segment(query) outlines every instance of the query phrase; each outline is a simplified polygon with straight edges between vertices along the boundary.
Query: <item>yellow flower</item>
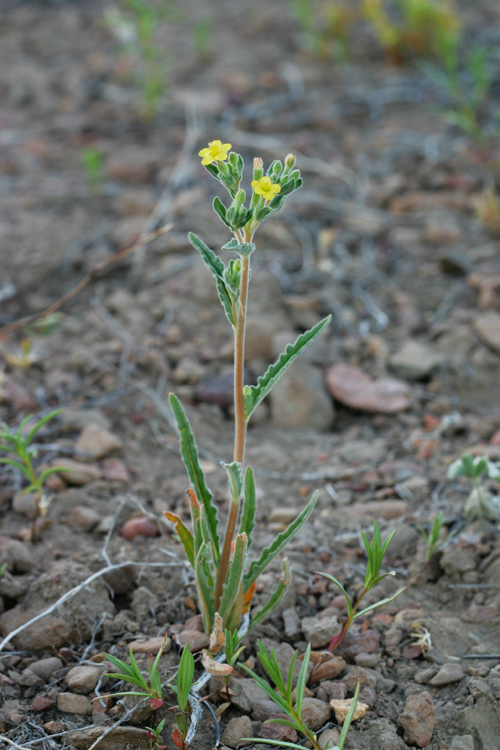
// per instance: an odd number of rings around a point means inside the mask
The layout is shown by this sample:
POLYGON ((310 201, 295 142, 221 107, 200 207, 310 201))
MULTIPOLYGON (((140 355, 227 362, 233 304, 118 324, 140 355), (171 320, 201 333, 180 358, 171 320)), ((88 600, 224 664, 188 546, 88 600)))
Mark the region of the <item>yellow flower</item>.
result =
POLYGON ((258 180, 253 180, 251 184, 254 190, 257 195, 262 195, 266 201, 270 201, 281 189, 280 185, 272 182, 270 177, 265 176, 258 180))
POLYGON ((227 152, 232 148, 230 143, 222 144, 220 140, 216 140, 208 143, 208 148, 203 149, 199 152, 199 156, 203 157, 202 160, 202 165, 208 165, 215 161, 223 161, 227 159, 227 152))

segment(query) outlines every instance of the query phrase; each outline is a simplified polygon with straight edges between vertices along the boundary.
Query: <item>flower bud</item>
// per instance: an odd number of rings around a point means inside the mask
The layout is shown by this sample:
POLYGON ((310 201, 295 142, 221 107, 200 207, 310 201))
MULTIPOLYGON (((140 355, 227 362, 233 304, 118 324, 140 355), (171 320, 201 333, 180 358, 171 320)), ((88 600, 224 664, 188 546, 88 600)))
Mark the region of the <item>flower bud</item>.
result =
POLYGON ((285 159, 285 166, 291 169, 295 166, 296 161, 296 157, 292 154, 288 154, 285 159))
POLYGON ((259 180, 262 178, 263 174, 263 161, 260 157, 256 157, 255 159, 254 157, 253 168, 253 176, 254 180, 259 180))

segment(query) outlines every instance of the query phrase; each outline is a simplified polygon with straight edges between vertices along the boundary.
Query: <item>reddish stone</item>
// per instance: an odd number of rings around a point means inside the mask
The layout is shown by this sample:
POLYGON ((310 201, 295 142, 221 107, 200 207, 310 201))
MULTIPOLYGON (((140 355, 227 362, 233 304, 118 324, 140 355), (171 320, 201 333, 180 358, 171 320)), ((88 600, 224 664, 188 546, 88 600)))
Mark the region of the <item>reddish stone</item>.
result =
POLYGON ((380 637, 377 631, 369 630, 358 633, 347 633, 343 641, 336 652, 336 655, 340 656, 349 661, 353 661, 355 656, 361 653, 376 653, 379 647, 380 637))
POLYGON ((159 532, 157 524, 153 519, 143 516, 130 519, 123 525, 120 531, 120 535, 129 541, 138 536, 149 537, 155 537, 159 535, 159 532))
POLYGON ((465 622, 477 624, 496 618, 498 614, 498 607, 492 604, 483 606, 477 605, 471 605, 468 610, 467 610, 461 614, 461 620, 465 622))
POLYGON ((103 460, 102 465, 102 474, 104 478, 109 481, 114 481, 121 482, 125 484, 129 484, 131 480, 130 475, 126 466, 120 459, 114 458, 103 460))
POLYGON ((329 391, 334 398, 348 406, 364 411, 376 413, 394 414, 405 410, 410 407, 412 399, 409 386, 402 381, 391 378, 386 378, 374 380, 359 368, 341 363, 330 367, 326 376, 326 383, 329 391))
POLYGON ((411 659, 415 659, 422 655, 422 650, 420 644, 416 643, 412 643, 414 644, 409 644, 404 647, 402 653, 403 658, 411 659))
MULTIPOLYGON (((259 730, 258 735, 261 738, 273 740, 280 742, 289 742, 296 743, 298 738, 296 730, 292 728, 278 724, 270 723, 271 724, 264 723, 259 730)), ((273 718, 290 719, 286 714, 276 713, 269 718, 273 718)))
POLYGON ((51 699, 47 696, 41 695, 37 695, 33 700, 30 706, 31 710, 41 712, 51 709, 55 705, 55 701, 51 699))
POLYGON ((376 623, 378 622, 382 624, 383 626, 388 627, 391 625, 394 619, 393 616, 385 613, 379 613, 372 618, 372 623, 376 623))

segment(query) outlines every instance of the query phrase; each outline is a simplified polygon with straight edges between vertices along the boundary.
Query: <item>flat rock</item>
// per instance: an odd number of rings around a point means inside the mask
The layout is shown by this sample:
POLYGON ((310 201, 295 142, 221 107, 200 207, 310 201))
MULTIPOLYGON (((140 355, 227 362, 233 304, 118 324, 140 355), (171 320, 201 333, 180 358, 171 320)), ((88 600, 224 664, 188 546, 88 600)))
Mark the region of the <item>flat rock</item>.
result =
POLYGON ((230 678, 230 687, 234 694, 230 698, 232 705, 246 713, 250 713, 257 704, 264 702, 269 702, 267 695, 257 684, 253 679, 238 679, 230 678))
POLYGON ((76 531, 89 532, 101 522, 101 515, 89 507, 78 505, 72 508, 66 520, 67 525, 76 530, 76 531))
POLYGON ((500 353, 500 314, 495 312, 490 312, 480 316, 474 321, 473 326, 474 329, 481 339, 486 344, 496 351, 500 353))
POLYGON ((463 679, 464 675, 462 667, 457 662, 452 662, 443 665, 434 677, 430 680, 430 684, 435 687, 440 687, 457 682, 463 679))
MULTIPOLYGON (((150 746, 147 730, 134 727, 121 725, 112 729, 103 739, 99 741, 99 748, 102 750, 149 750, 150 746)), ((71 736, 72 745, 78 750, 88 750, 104 733, 108 731, 109 727, 96 726, 87 729, 74 731, 71 736)))
POLYGON ((58 694, 57 703, 58 710, 66 713, 82 715, 91 715, 93 712, 92 705, 89 698, 84 695, 80 695, 70 692, 62 692, 58 694))
POLYGON ((50 709, 55 705, 55 701, 47 696, 41 695, 37 695, 33 700, 30 706, 30 710, 39 712, 43 712, 50 709))
POLYGON ((334 656, 334 657, 324 661, 316 666, 311 673, 309 679, 309 683, 311 684, 325 680, 334 680, 337 676, 343 672, 346 666, 346 662, 342 657, 334 656))
POLYGON ((412 399, 409 387, 405 382, 391 378, 373 379, 359 368, 354 366, 341 363, 330 367, 327 372, 326 379, 327 388, 333 397, 340 402, 352 408, 372 413, 393 414, 406 410, 411 406, 412 399))
POLYGON ((315 732, 329 720, 331 715, 331 710, 329 705, 318 699, 307 697, 303 699, 302 706, 302 718, 309 729, 315 732))
POLYGON ((469 734, 470 735, 455 735, 452 739, 450 750, 474 750, 474 740, 473 736, 469 734))
POLYGON ((123 445, 121 440, 115 435, 100 425, 92 422, 85 426, 75 445, 77 450, 87 454, 92 459, 100 459, 105 457, 116 450, 120 450, 123 445))
POLYGON ((356 656, 361 653, 377 653, 380 641, 380 636, 378 632, 374 630, 369 629, 358 633, 353 633, 348 631, 341 644, 338 648, 338 654, 349 661, 353 661, 356 656))
POLYGON ((204 633, 200 633, 199 631, 189 630, 184 630, 175 637, 179 645, 184 647, 189 644, 192 653, 195 653, 209 647, 210 638, 204 633))
POLYGON ((58 466, 63 468, 59 473, 62 478, 70 485, 81 486, 101 478, 101 470, 97 465, 91 464, 86 464, 82 462, 70 459, 57 459, 52 462, 52 466, 58 466))
POLYGON ((331 641, 334 635, 337 635, 340 631, 340 626, 336 617, 327 617, 322 619, 311 617, 307 617, 302 619, 302 630, 306 639, 311 645, 313 649, 321 648, 328 645, 331 641))
MULTIPOLYGON (((152 655, 156 655, 160 649, 164 641, 164 637, 160 636, 143 641, 143 640, 132 641, 129 646, 133 653, 151 653, 152 655)), ((167 638, 164 646, 163 653, 168 653, 171 649, 171 639, 167 638)))
POLYGON ((402 730, 403 738, 407 744, 414 745, 420 748, 426 747, 430 743, 435 723, 435 709, 433 700, 431 696, 427 691, 416 695, 411 695, 407 698, 404 709, 398 720, 398 727, 402 730))
POLYGON ((100 665, 92 666, 88 665, 73 667, 66 676, 66 683, 71 691, 78 694, 86 695, 92 692, 95 688, 100 678, 104 671, 104 667, 100 665))
POLYGON ((129 484, 131 480, 129 472, 125 464, 119 458, 107 458, 102 463, 102 474, 103 478, 109 481, 122 483, 123 484, 129 484))
MULTIPOLYGON (((294 728, 278 724, 271 723, 269 724, 263 724, 258 731, 258 737, 276 742, 288 742, 297 743, 298 735, 294 728)), ((274 713, 268 718, 274 718, 289 719, 288 715, 281 713, 274 713)))
POLYGON ((222 741, 227 747, 236 748, 241 745, 246 745, 251 743, 241 741, 245 737, 249 738, 253 736, 252 722, 248 716, 243 716, 230 719, 222 737, 222 741))
POLYGON ((57 657, 50 657, 48 658, 39 660, 31 664, 29 668, 32 672, 36 674, 46 681, 48 681, 54 672, 62 668, 64 663, 57 657))
POLYGON ((410 340, 403 344, 401 348, 390 360, 390 366, 394 374, 407 380, 420 380, 427 377, 442 363, 443 359, 442 355, 426 345, 416 341, 410 340))

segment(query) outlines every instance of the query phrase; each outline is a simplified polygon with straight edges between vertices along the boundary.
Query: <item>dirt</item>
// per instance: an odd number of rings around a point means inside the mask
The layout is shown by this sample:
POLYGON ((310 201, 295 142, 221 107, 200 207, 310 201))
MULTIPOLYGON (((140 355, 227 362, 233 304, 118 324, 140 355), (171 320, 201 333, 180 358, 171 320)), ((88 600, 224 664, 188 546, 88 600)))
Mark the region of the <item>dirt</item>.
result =
MULTIPOLYGON (((93 280, 43 331, 40 326, 0 338, 0 419, 15 427, 25 414, 61 407, 63 412, 41 432, 37 463, 77 460, 79 469, 50 484, 53 497, 38 543, 27 541, 33 502, 19 497, 23 479, 8 466, 0 472, 0 560, 9 563, 1 582, 0 630, 4 637, 107 564, 122 564, 8 643, 0 655, 0 732, 22 747, 43 737, 43 747, 87 747, 125 710, 117 703, 92 709, 93 686, 86 694, 71 691, 65 678, 71 668, 102 663, 104 651, 125 657, 128 642, 179 632, 196 613, 195 592, 164 510, 188 516, 185 476, 166 400, 173 389, 185 404, 197 438, 208 479, 224 520, 229 500, 225 473, 218 463, 232 454, 231 335, 210 277, 186 239, 192 230, 217 250, 229 237, 211 209, 215 186, 196 154, 212 137, 231 142, 249 163, 257 154, 267 161, 295 152, 305 181, 282 213, 260 227, 251 280, 248 379, 254 381, 292 338, 332 313, 331 328, 253 417, 245 460, 256 468, 259 496, 257 547, 262 549, 319 488, 315 514, 287 550, 295 581, 279 611, 246 638, 243 659, 254 658, 256 637, 306 650, 302 619, 331 614, 343 619, 336 590, 313 572, 331 572, 353 592, 362 583, 364 560, 358 536, 378 518, 384 536, 397 526, 387 562, 398 573, 367 596, 367 604, 407 584, 423 565, 425 552, 417 529, 441 510, 453 538, 402 596, 359 621, 339 651, 347 666, 332 680, 310 686, 317 700, 352 698, 356 669, 364 670, 366 714, 352 725, 345 747, 351 750, 400 750, 415 743, 414 718, 430 730, 430 750, 498 750, 500 682, 499 524, 463 516, 468 483, 447 480, 447 467, 467 449, 500 460, 498 389, 500 314, 498 240, 476 216, 475 205, 483 189, 498 181, 498 145, 477 147, 436 113, 439 96, 419 70, 391 66, 374 46, 359 44, 345 66, 318 60, 300 48, 297 25, 286 1, 203 4, 188 0, 158 34, 170 57, 169 86, 157 116, 147 123, 138 115, 137 88, 126 80, 127 63, 102 18, 111 2, 6 2, 0 7, 0 236, 0 326, 44 309, 141 232, 165 189, 161 223, 172 222, 174 229, 93 280), (81 154, 90 147, 103 154, 103 178, 90 185, 81 154), (196 48, 196 24, 211 17, 210 51, 196 48), (420 647, 418 634, 430 633, 430 647, 420 647), (31 343, 23 361, 21 335, 31 343)), ((100 746, 146 747, 150 713, 138 710, 100 746)), ((221 734, 231 719, 249 715, 254 733, 260 731, 263 712, 235 683, 233 704, 220 715, 221 734)), ((464 10, 471 34, 498 33, 499 9, 486 1, 464 10)), ((260 580, 255 603, 264 599, 280 572, 279 560, 260 580)), ((215 746, 214 725, 205 723, 191 745, 198 750, 215 746)), ((176 643, 160 662, 163 676, 173 675, 180 651, 176 643)), ((173 749, 170 710, 163 742, 173 749)), ((211 684, 211 704, 223 702, 211 684)))

